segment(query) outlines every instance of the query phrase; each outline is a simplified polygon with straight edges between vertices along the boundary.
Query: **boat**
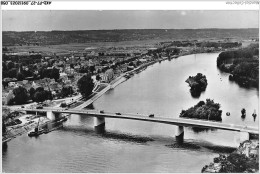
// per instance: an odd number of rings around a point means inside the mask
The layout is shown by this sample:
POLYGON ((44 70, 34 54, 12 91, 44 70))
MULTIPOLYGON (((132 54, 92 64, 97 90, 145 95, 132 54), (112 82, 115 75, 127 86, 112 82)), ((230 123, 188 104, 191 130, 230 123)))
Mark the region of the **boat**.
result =
POLYGON ((44 133, 47 133, 46 130, 42 129, 43 130, 38 130, 38 128, 35 128, 35 130, 28 133, 28 135, 29 137, 38 136, 44 133))
POLYGON ((29 132, 28 135, 29 137, 38 136, 41 134, 42 134, 46 132, 46 130, 42 129, 40 131, 39 126, 40 116, 37 124, 37 125, 34 130, 34 131, 29 132))

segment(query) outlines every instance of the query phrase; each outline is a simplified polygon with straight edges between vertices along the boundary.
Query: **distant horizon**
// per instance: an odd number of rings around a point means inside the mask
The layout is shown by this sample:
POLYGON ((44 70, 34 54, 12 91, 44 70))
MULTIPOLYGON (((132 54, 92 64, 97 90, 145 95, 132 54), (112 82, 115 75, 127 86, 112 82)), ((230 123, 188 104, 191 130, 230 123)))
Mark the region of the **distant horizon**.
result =
POLYGON ((200 30, 213 29, 228 30, 231 29, 229 30, 249 29, 259 29, 259 27, 254 27, 252 28, 181 28, 183 29, 177 28, 164 28, 166 29, 160 28, 148 28, 144 29, 138 28, 133 28, 117 29, 85 29, 65 30, 40 30, 36 31, 30 30, 19 31, 15 30, 10 30, 4 31, 4 30, 1 32, 44 32, 61 31, 101 31, 118 30, 200 30))
POLYGON ((2 31, 16 31, 20 32, 25 31, 67 31, 98 30, 102 30, 149 29, 225 29, 238 29, 259 28, 259 11, 247 11, 249 10, 234 11, 220 10, 222 11, 192 10, 114 10, 101 11, 95 10, 78 10, 80 11, 72 10, 50 10, 46 11, 36 10, 17 10, 13 11, 2 11, 2 31))

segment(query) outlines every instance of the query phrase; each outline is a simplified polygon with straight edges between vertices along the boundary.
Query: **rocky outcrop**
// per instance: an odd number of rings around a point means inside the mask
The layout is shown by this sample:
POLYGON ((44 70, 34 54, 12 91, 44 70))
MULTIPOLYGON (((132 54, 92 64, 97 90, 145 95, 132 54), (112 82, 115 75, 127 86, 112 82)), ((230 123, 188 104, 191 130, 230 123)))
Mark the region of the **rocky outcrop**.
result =
POLYGON ((219 157, 214 158, 214 162, 207 165, 202 168, 202 173, 255 173, 259 171, 259 141, 257 140, 249 140, 240 144, 239 148, 235 151, 229 155, 226 155, 220 154, 219 157))

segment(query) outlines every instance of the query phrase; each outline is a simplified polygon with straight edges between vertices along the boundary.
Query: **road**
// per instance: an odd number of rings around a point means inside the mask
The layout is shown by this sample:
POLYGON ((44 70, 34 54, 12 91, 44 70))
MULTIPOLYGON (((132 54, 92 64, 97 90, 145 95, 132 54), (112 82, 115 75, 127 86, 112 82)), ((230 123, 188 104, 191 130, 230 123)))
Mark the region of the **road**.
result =
POLYGON ((148 115, 142 114, 132 114, 128 113, 128 114, 124 113, 118 114, 109 112, 101 113, 97 111, 90 110, 86 110, 70 109, 69 110, 63 109, 50 108, 38 109, 27 109, 21 108, 17 110, 24 111, 38 111, 44 112, 51 111, 54 113, 59 113, 76 114, 94 117, 114 118, 135 120, 152 122, 168 124, 174 125, 191 127, 208 128, 225 130, 242 132, 246 132, 254 134, 259 134, 258 128, 241 125, 237 125, 218 122, 200 120, 192 119, 176 118, 160 117, 162 116, 149 117, 148 115))

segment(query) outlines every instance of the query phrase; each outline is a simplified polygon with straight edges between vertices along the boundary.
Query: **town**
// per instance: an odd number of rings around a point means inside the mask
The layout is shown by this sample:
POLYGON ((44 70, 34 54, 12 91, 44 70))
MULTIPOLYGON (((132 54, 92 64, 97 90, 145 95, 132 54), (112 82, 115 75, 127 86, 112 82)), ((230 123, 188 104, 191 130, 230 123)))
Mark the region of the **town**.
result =
POLYGON ((28 91, 28 101, 19 102, 19 104, 23 104, 34 101, 42 102, 45 100, 61 99, 66 97, 79 94, 77 87, 78 80, 84 75, 91 74, 94 83, 98 86, 99 82, 104 83, 108 83, 121 75, 121 74, 134 69, 150 62, 159 61, 166 59, 171 59, 183 55, 195 53, 209 52, 213 52, 225 50, 230 47, 238 49, 241 45, 241 43, 224 41, 220 43, 212 42, 184 41, 174 41, 172 42, 162 42, 157 44, 152 47, 114 47, 102 48, 88 47, 82 50, 74 51, 70 53, 58 55, 54 54, 50 56, 43 52, 13 52, 11 49, 3 48, 3 91, 2 95, 4 105, 10 105, 15 104, 13 91, 15 88, 22 87, 28 91), (42 92, 50 95, 39 95, 35 99, 34 93, 39 87, 43 88, 42 92), (42 98, 39 96, 45 96, 42 98))
POLYGON ((259 31, 256 11, 234 10, 230 11, 168 10, 118 10, 67 10, 31 10, 25 11, 3 10, 2 52, 2 157, 3 172, 56 173, 54 172, 77 173, 170 173, 201 172, 226 173, 259 172, 259 167, 259 61, 259 31))
MULTIPOLYGON (((242 42, 233 42, 228 38, 216 41, 200 41, 196 40, 174 41, 159 42, 153 45, 149 45, 121 47, 89 47, 79 50, 69 51, 65 54, 61 54, 30 51, 26 52, 16 52, 11 48, 3 47, 3 58, 2 62, 3 66, 3 87, 2 98, 4 109, 7 109, 7 115, 2 118, 7 118, 3 123, 13 126, 19 124, 18 117, 6 116, 10 113, 8 106, 32 108, 51 107, 76 107, 108 86, 109 83, 118 81, 123 77, 127 79, 153 63, 174 59, 184 55, 207 52, 207 53, 224 51, 228 49, 236 50, 242 46, 242 42), (88 76, 92 78, 89 83, 93 83, 92 87, 84 83, 80 91, 78 83, 83 76, 88 76), (84 88, 89 91, 84 94, 84 88)), ((258 41, 255 39, 251 39, 252 44, 258 41)), ((38 44, 36 47, 40 47, 38 44)))

